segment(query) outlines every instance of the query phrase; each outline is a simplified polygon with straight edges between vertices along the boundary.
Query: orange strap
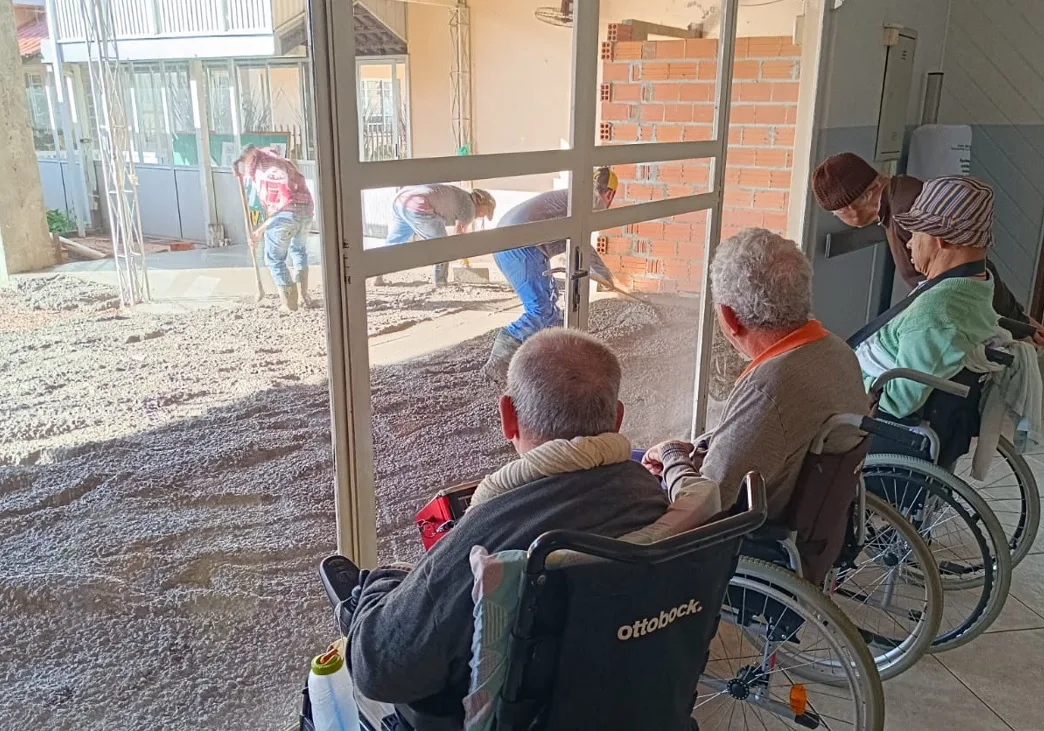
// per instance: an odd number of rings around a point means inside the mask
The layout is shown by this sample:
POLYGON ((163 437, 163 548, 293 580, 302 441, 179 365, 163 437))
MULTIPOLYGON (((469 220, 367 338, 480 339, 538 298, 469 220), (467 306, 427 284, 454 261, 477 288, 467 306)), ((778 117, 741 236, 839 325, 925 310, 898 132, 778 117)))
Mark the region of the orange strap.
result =
POLYGON ((738 383, 761 364, 773 358, 784 354, 803 346, 827 337, 828 331, 816 320, 810 320, 800 328, 787 335, 765 350, 752 360, 737 379, 738 383))

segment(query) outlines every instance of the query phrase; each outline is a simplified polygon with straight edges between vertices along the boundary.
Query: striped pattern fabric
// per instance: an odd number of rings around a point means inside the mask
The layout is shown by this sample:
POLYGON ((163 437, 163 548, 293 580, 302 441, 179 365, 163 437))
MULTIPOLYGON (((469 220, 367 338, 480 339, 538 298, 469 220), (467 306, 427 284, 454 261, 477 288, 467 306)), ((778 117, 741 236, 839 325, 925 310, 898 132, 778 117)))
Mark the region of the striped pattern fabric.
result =
POLYGON ((976 178, 955 176, 938 178, 927 182, 908 213, 895 215, 894 220, 909 231, 938 237, 953 245, 988 248, 993 245, 992 223, 994 209, 992 188, 976 178))

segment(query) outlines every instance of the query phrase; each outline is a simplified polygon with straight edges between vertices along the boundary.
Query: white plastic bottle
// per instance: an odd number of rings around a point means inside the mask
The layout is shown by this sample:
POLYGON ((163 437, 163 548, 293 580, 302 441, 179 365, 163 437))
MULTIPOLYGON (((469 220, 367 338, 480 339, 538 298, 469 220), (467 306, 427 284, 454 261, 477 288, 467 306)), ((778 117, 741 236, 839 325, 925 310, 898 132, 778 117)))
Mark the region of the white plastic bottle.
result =
POLYGON ((360 731, 360 726, 358 707, 354 697, 354 686, 339 650, 333 647, 325 653, 312 659, 308 683, 308 691, 315 731, 360 731))

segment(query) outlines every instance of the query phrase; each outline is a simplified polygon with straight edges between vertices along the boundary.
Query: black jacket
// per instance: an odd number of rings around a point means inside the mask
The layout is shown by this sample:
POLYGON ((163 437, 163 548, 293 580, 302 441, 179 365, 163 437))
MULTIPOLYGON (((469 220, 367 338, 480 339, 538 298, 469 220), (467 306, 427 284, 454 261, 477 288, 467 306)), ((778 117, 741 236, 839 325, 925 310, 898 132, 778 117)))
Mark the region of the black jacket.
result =
POLYGON ((462 698, 468 693, 473 622, 472 574, 468 557, 473 545, 483 545, 490 553, 511 549, 526 549, 539 534, 554 529, 573 529, 617 538, 654 522, 665 513, 669 503, 658 481, 636 461, 541 479, 474 507, 410 572, 378 568, 366 578, 349 633, 351 673, 359 692, 373 700, 396 704, 400 713, 419 731, 463 728, 462 698))

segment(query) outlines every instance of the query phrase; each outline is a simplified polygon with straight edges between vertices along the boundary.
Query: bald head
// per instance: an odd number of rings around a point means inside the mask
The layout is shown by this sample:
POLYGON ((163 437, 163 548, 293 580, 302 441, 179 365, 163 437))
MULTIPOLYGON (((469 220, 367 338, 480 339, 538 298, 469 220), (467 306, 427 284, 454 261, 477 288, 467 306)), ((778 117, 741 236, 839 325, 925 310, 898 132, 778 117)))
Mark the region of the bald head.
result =
POLYGON ((506 398, 510 399, 517 422, 518 437, 533 446, 554 439, 570 439, 580 436, 592 436, 617 430, 623 412, 618 400, 622 372, 618 360, 608 347, 591 336, 571 330, 556 328, 543 331, 528 339, 514 355, 509 366, 506 398))

